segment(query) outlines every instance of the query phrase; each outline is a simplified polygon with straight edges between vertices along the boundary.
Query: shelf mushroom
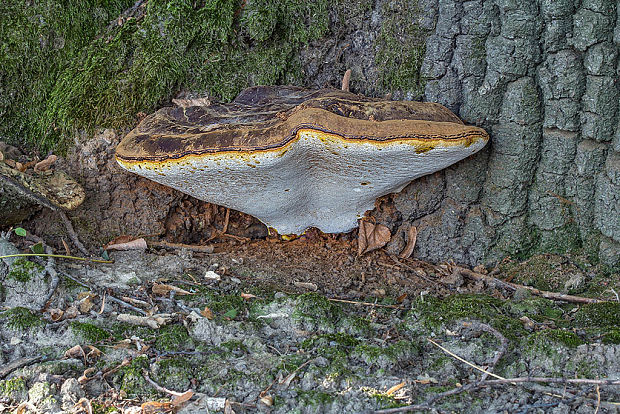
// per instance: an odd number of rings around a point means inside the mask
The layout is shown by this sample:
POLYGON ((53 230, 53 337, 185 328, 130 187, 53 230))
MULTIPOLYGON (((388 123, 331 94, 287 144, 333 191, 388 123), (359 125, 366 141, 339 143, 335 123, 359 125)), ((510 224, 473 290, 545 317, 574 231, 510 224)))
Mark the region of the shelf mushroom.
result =
POLYGON ((280 234, 300 234, 311 226, 328 233, 347 232, 357 226, 357 220, 373 207, 377 197, 401 190, 412 180, 445 168, 480 150, 489 140, 488 134, 481 128, 465 125, 457 116, 439 104, 402 101, 384 101, 333 89, 311 90, 294 87, 261 86, 246 89, 230 104, 215 103, 201 106, 166 107, 147 117, 121 141, 116 150, 116 160, 125 169, 203 200, 221 205, 253 215, 280 234))

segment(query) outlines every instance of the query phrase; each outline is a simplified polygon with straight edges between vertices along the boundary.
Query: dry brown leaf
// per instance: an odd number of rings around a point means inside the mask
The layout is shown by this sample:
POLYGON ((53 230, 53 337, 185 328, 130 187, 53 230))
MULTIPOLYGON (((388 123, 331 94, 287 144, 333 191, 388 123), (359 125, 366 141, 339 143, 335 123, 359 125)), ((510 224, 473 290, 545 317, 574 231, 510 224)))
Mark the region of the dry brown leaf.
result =
POLYGON ((152 288, 152 293, 159 296, 168 296, 169 292, 174 291, 178 295, 188 295, 193 294, 183 289, 172 285, 166 284, 161 284, 155 283, 152 288))
POLYGON ((408 295, 407 293, 404 293, 401 295, 396 299, 397 303, 401 303, 406 299, 408 295))
POLYGON ((90 293, 92 292, 81 292, 78 296, 78 300, 80 300, 79 305, 79 309, 81 313, 87 313, 92 309, 94 305, 93 300, 96 296, 97 295, 90 293))
POLYGON ((64 319, 71 319, 75 318, 80 315, 80 312, 77 307, 73 306, 71 306, 67 308, 64 313, 64 319))
POLYGON ((211 311, 209 307, 205 306, 205 308, 200 312, 202 316, 210 320, 214 319, 215 317, 214 313, 211 311))
POLYGON ((360 256, 371 251, 378 249, 386 245, 391 240, 391 232, 385 225, 371 223, 362 219, 359 224, 358 243, 358 256, 360 256))
POLYGON ((386 391, 386 393, 389 397, 390 396, 405 386, 405 382, 402 382, 392 387, 386 391))
POLYGON ((269 395, 265 395, 260 398, 260 401, 267 406, 271 407, 273 405, 274 401, 273 397, 269 395))
POLYGON ((194 394, 194 392, 190 389, 182 394, 174 397, 171 402, 172 407, 178 407, 190 399, 191 399, 194 394))
POLYGON ((60 309, 56 308, 51 308, 53 309, 49 309, 48 312, 50 315, 51 320, 54 322, 61 320, 64 314, 64 311, 60 309))
POLYGON ((84 412, 87 414, 93 414, 93 410, 91 402, 86 398, 82 397, 74 406, 74 408, 73 412, 84 412))
POLYGON ((91 345, 87 345, 86 347, 88 351, 86 354, 86 358, 89 362, 93 362, 97 359, 102 355, 102 351, 95 347, 91 345))
POLYGON ((86 359, 86 355, 83 349, 80 345, 75 345, 75 346, 67 350, 64 354, 65 358, 72 359, 81 359, 85 360, 86 359))
POLYGON ((52 154, 45 159, 39 162, 37 162, 34 166, 34 171, 37 172, 43 172, 48 170, 56 161, 58 157, 56 155, 52 154))
POLYGON ((407 243, 404 249, 399 255, 399 257, 404 259, 409 258, 412 254, 414 250, 417 239, 417 227, 411 226, 408 231, 407 236, 407 243))
POLYGON ((172 409, 172 404, 169 402, 165 402, 150 401, 141 404, 142 414, 152 414, 169 413, 172 409))
POLYGON ((240 297, 241 296, 244 300, 251 300, 249 299, 257 298, 257 296, 252 294, 246 293, 241 293, 240 297))
POLYGON ((126 251, 129 250, 146 250, 148 247, 146 241, 142 237, 137 239, 122 243, 109 244, 106 246, 106 250, 126 251))

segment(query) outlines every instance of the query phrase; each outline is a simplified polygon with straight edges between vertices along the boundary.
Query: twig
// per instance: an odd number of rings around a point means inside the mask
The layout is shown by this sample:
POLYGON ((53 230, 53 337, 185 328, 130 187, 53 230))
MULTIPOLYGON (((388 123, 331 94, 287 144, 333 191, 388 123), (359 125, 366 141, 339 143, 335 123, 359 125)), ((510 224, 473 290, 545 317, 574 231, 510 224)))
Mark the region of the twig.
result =
MULTIPOLYGON (((106 296, 108 300, 114 302, 129 309, 146 316, 147 314, 145 311, 130 304, 109 294, 106 296)), ((96 292, 97 289, 82 281, 74 277, 63 272, 61 272, 60 275, 90 290, 96 292)))
POLYGON ((0 259, 8 258, 13 257, 48 257, 61 258, 81 261, 111 264, 115 262, 111 260, 105 260, 86 258, 82 257, 62 255, 58 254, 21 253, 17 254, 6 255, 0 256, 0 259))
POLYGON ((601 401, 600 389, 600 385, 598 384, 597 383, 595 390, 596 388, 597 399, 597 403, 596 408, 594 414, 597 414, 599 410, 601 401))
POLYGON ((185 394, 184 393, 173 391, 163 387, 158 384, 150 378, 145 368, 142 371, 144 379, 150 384, 157 390, 164 393, 178 397, 182 396, 185 394))
POLYGON ((107 296, 106 296, 108 300, 116 303, 133 311, 142 315, 146 316, 147 314, 145 311, 126 302, 122 300, 112 296, 108 294, 107 296))
POLYGON ((29 357, 31 358, 26 357, 15 360, 9 363, 0 369, 0 379, 4 378, 14 371, 21 368, 31 365, 40 361, 44 358, 40 355, 35 357, 29 357))
POLYGON ((403 310, 407 308, 401 306, 395 305, 381 304, 365 302, 356 301, 348 300, 333 298, 327 298, 328 301, 344 303, 362 305, 374 307, 382 307, 403 310))
POLYGON ((463 275, 471 278, 475 280, 479 280, 499 284, 512 289, 526 289, 535 295, 554 300, 559 300, 574 303, 582 303, 586 304, 597 303, 604 303, 608 301, 594 298, 589 298, 541 290, 529 286, 508 282, 463 268, 458 267, 455 269, 463 275))
MULTIPOLYGON (((49 291, 47 296, 40 310, 43 311, 48 307, 51 300, 57 288, 59 283, 59 279, 58 274, 55 268, 55 262, 53 257, 49 256, 45 267, 45 271, 49 274, 50 278, 51 278, 49 291)), ((52 254, 52 250, 49 246, 45 246, 46 251, 48 254, 52 254)))
POLYGON ((436 346, 449 355, 460 361, 485 374, 493 377, 499 379, 503 380, 506 378, 501 377, 470 362, 453 353, 436 342, 430 338, 426 338, 429 342, 436 346))
POLYGON ((158 242, 146 242, 151 247, 159 247, 169 249, 184 249, 197 252, 208 253, 213 253, 214 249, 213 245, 193 245, 177 243, 172 243, 164 241, 158 242))

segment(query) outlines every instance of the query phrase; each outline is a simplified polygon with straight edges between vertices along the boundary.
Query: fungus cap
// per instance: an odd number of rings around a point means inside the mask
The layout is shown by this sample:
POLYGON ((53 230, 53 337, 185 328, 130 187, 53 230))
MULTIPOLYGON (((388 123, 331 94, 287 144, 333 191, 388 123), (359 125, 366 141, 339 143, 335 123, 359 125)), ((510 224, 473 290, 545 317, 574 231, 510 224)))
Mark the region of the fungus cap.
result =
POLYGON ((346 232, 356 227, 358 218, 373 207, 376 198, 400 190, 415 178, 441 170, 480 150, 488 140, 488 134, 481 128, 466 125, 445 107, 434 103, 384 101, 335 90, 309 90, 291 87, 256 87, 246 89, 230 104, 214 104, 206 106, 164 108, 144 119, 117 147, 116 159, 123 168, 203 200, 251 214, 282 234, 299 234, 309 227, 316 227, 325 232, 346 232))

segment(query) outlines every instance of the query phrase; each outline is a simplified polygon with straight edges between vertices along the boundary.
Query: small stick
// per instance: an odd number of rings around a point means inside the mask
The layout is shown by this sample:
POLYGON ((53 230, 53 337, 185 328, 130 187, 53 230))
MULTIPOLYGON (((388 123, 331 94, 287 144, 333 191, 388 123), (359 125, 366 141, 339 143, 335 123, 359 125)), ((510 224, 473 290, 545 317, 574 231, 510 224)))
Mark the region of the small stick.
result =
POLYGON ((328 301, 345 303, 362 305, 374 307, 382 307, 396 309, 407 309, 404 307, 398 306, 396 305, 380 304, 365 302, 347 300, 334 298, 327 298, 328 301))
POLYGON ((81 261, 111 264, 115 262, 111 260, 105 260, 86 258, 82 257, 62 255, 58 254, 28 253, 22 253, 18 254, 5 255, 1 256, 0 255, 0 259, 8 258, 13 257, 48 257, 61 258, 81 261))
POLYGON ((479 280, 483 281, 496 283, 512 289, 526 289, 535 295, 554 300, 559 300, 574 303, 592 304, 593 303, 604 303, 608 301, 594 298, 589 298, 553 292, 536 289, 536 288, 505 281, 466 269, 458 267, 457 270, 462 274, 475 280, 479 280))
MULTIPOLYGON (((132 310, 145 316, 148 314, 145 311, 130 304, 124 301, 113 296, 108 294, 107 296, 107 300, 114 302, 120 305, 132 310)), ((64 277, 75 282, 88 289, 95 292, 98 290, 86 283, 81 281, 78 279, 63 272, 59 273, 64 277)))
POLYGON ((488 375, 501 380, 506 379, 482 368, 468 361, 453 353, 436 342, 430 338, 426 338, 429 342, 436 346, 449 355, 462 362, 483 373, 488 376, 488 375))
POLYGON ((150 384, 157 390, 164 393, 178 397, 182 396, 185 394, 184 393, 173 391, 163 387, 158 384, 150 378, 146 370, 144 368, 142 371, 144 377, 146 381, 150 384))
POLYGON ((44 358, 42 355, 34 357, 26 357, 15 360, 9 363, 0 369, 0 379, 1 379, 7 376, 12 372, 18 369, 31 365, 40 361, 44 358))

